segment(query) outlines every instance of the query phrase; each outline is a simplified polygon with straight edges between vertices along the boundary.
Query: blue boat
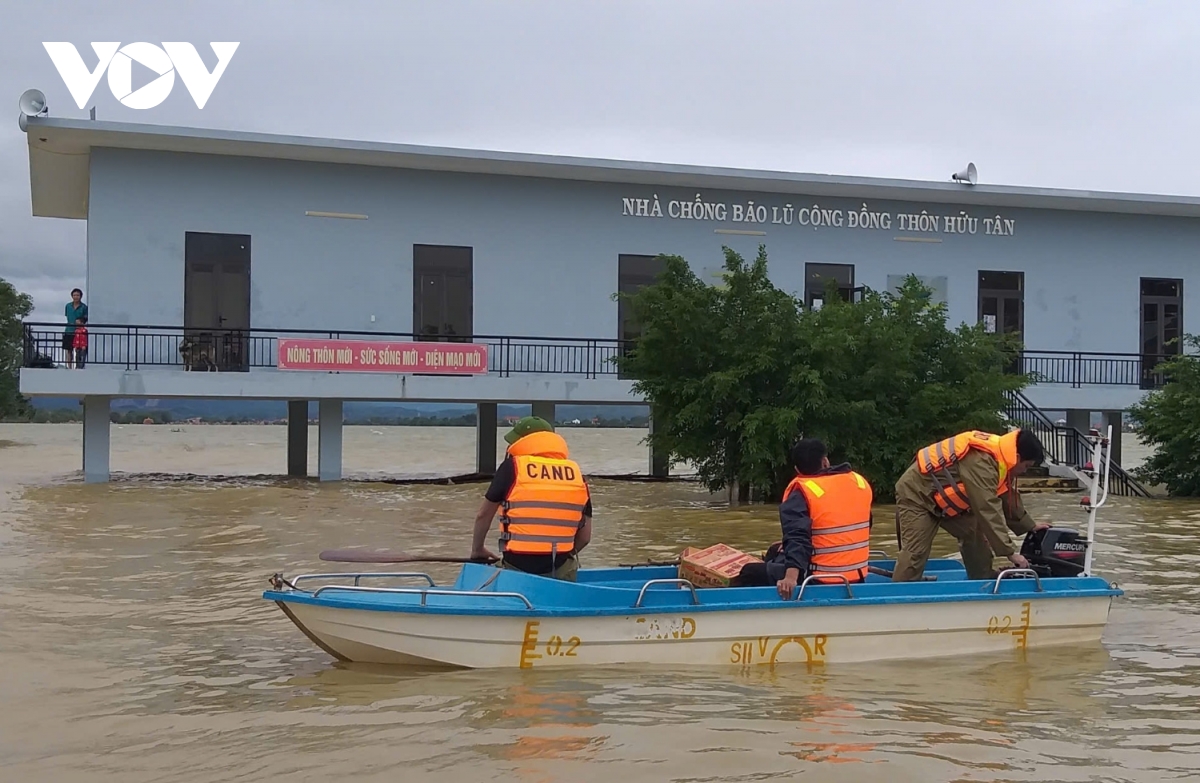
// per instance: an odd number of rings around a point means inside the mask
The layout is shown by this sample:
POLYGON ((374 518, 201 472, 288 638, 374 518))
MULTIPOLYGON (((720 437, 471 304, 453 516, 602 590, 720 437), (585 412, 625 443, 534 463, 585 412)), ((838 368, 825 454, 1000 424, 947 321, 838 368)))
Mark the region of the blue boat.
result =
MULTIPOLYGON (((464 564, 453 584, 440 587, 427 573, 409 571, 275 575, 263 598, 274 602, 311 641, 337 660, 406 665, 472 668, 525 668, 666 664, 673 666, 769 666, 792 663, 815 665, 997 653, 1051 646, 1096 643, 1102 638, 1113 600, 1123 591, 1090 572, 1096 511, 1108 497, 1106 485, 1098 502, 1086 505, 1090 511, 1086 539, 1063 527, 1037 534, 1037 557, 1031 559, 1032 568, 1002 570, 995 579, 968 580, 962 563, 953 559, 930 559, 925 572, 931 581, 897 583, 873 572, 861 584, 824 584, 805 578, 792 599, 782 599, 774 587, 699 588, 680 577, 677 565, 580 569, 575 583, 477 564, 464 564)), ((890 573, 895 560, 875 559, 872 568, 890 573)), ((1098 479, 1093 474, 1091 499, 1097 497, 1098 479)))

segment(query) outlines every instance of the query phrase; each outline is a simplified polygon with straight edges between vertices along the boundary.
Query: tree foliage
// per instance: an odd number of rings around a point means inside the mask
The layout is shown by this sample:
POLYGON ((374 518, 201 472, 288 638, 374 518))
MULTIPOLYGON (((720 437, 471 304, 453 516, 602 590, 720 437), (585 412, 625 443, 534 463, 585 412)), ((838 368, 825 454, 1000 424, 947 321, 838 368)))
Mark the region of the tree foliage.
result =
MULTIPOLYGON (((1194 354, 1174 356, 1153 368, 1163 373, 1166 381, 1162 388, 1149 393, 1130 410, 1137 424, 1137 431, 1143 442, 1154 447, 1154 452, 1134 473, 1137 478, 1150 484, 1164 485, 1171 496, 1200 496, 1200 360, 1194 354)), ((1183 338, 1184 345, 1200 352, 1200 337, 1189 335, 1183 338)))
POLYGON ((10 283, 0 277, 0 419, 27 415, 29 409, 28 402, 19 392, 19 373, 23 357, 22 320, 32 312, 33 304, 29 295, 20 292, 10 283))
POLYGON ((643 330, 634 347, 616 361, 653 408, 652 448, 695 464, 701 479, 712 492, 733 485, 752 488, 776 500, 793 474, 788 462, 789 446, 801 435, 821 438, 829 445, 831 461, 848 460, 871 481, 879 500, 891 498, 895 481, 921 446, 970 428, 1002 432, 1005 392, 1024 387, 1027 378, 1005 372, 1018 346, 976 326, 947 327, 945 305, 930 303, 930 291, 911 276, 896 295, 865 290, 860 302, 843 302, 831 281, 823 307, 813 310, 770 283, 765 246, 752 263, 725 247, 724 284, 714 287, 698 279, 681 256, 664 256, 666 268, 657 283, 625 296, 643 330))

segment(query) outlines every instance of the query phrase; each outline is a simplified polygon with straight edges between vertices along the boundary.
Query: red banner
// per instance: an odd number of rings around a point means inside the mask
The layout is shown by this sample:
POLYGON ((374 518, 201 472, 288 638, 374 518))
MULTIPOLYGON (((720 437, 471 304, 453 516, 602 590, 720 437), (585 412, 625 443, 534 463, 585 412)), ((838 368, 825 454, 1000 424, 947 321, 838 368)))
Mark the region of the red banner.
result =
POLYGON ((488 365, 487 346, 483 344, 463 343, 366 341, 354 340, 279 338, 277 367, 282 370, 446 374, 457 375, 486 373, 488 365))

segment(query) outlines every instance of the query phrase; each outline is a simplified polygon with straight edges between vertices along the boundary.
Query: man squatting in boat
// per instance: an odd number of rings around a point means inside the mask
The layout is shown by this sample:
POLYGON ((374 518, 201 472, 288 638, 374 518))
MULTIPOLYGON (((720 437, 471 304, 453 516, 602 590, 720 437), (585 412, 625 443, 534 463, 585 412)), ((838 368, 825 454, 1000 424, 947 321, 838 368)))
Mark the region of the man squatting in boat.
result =
POLYGON ((509 446, 504 460, 498 468, 475 519, 471 558, 496 560, 496 556, 484 546, 496 513, 501 512, 500 567, 575 582, 578 569, 577 554, 590 543, 593 512, 589 489, 578 464, 570 458, 567 444, 550 423, 540 417, 530 416, 518 420, 505 438, 509 446))
MULTIPOLYGON (((939 525, 957 538, 969 580, 995 577, 992 565, 994 553, 1008 558, 1017 567, 1029 568, 1028 562, 1017 550, 1009 531, 1022 535, 1051 525, 1034 522, 1022 503, 1015 479, 1044 460, 1044 448, 1033 432, 1017 430, 1002 436, 969 431, 924 448, 896 485, 898 538, 901 544, 893 581, 920 581, 939 525)), ((790 458, 797 475, 786 489, 779 510, 783 539, 768 549, 763 563, 747 564, 733 583, 738 586, 776 585, 782 598, 789 598, 801 576, 824 575, 818 582, 864 581, 868 565, 872 493, 869 484, 846 463, 831 468, 823 442, 804 438, 794 445, 790 458)))
POLYGON ((873 491, 864 477, 853 471, 847 462, 831 467, 824 442, 813 438, 803 438, 791 448, 790 459, 796 476, 785 489, 779 511, 783 539, 769 548, 763 562, 744 565, 733 586, 776 586, 782 599, 791 599, 802 576, 815 576, 820 583, 856 583, 865 580, 869 560, 873 491))
POLYGON ((1029 563, 1019 552, 1009 531, 1022 535, 1051 525, 1034 521, 1022 504, 1015 479, 1045 459, 1044 448, 1034 432, 1018 429, 1003 435, 974 431, 964 432, 921 449, 895 486, 897 531, 900 547, 893 578, 897 582, 921 580, 938 526, 957 538, 968 579, 994 578, 993 554, 1007 558, 1016 568, 1029 568, 1029 563))

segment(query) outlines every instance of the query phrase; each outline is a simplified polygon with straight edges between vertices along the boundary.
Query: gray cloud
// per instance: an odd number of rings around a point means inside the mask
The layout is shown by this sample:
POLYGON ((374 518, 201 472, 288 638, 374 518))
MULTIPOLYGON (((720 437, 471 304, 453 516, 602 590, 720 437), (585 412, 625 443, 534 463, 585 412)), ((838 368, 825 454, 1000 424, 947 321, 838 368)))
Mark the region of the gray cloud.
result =
POLYGON ((1044 3, 883 2, 847 0, 838 3, 609 0, 602 2, 313 2, 207 2, 190 6, 126 1, 116 5, 76 2, 9 4, 0 33, 0 104, 14 107, 9 120, 0 119, 0 275, 28 285, 42 314, 55 319, 68 290, 84 278, 85 228, 81 222, 31 218, 25 139, 16 127, 15 98, 28 86, 43 89, 56 116, 81 116, 40 43, 45 40, 70 40, 89 58, 91 40, 192 40, 211 68, 210 40, 239 40, 242 44, 204 111, 179 86, 162 106, 141 113, 120 107, 102 80, 93 98, 102 119, 745 167, 941 180, 972 159, 985 182, 1198 195, 1200 109, 1189 99, 1200 56, 1192 39, 1200 27, 1200 3, 1081 0, 1044 3))

